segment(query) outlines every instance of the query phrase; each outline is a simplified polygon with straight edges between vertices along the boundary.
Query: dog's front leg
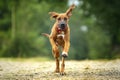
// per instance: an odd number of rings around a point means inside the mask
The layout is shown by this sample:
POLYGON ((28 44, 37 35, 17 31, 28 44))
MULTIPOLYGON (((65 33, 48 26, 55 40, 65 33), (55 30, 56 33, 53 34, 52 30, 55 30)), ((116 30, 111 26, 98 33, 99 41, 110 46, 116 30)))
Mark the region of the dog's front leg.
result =
POLYGON ((63 58, 64 57, 67 57, 68 55, 69 48, 70 46, 70 42, 69 41, 65 41, 65 44, 64 49, 62 53, 63 58))
POLYGON ((63 57, 67 57, 68 55, 68 53, 70 45, 70 39, 69 34, 70 33, 66 34, 64 40, 65 42, 62 54, 63 57))
POLYGON ((52 48, 52 49, 54 52, 58 51, 58 49, 57 45, 56 45, 53 37, 51 35, 50 37, 50 41, 52 48))

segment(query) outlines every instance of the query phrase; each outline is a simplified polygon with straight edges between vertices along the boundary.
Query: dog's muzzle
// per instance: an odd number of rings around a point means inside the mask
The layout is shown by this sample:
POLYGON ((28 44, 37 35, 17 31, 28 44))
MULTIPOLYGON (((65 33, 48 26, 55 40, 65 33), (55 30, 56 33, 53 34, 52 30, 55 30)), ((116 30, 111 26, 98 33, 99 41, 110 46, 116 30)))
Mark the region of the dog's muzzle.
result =
POLYGON ((62 30, 64 30, 66 26, 66 23, 65 22, 61 22, 59 25, 59 28, 62 30))

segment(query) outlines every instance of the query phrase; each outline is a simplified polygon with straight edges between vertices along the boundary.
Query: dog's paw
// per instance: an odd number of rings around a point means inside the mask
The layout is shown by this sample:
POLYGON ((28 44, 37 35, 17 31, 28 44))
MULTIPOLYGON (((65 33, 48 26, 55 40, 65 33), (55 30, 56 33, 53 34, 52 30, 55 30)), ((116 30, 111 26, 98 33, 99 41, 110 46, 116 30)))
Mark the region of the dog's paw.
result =
POLYGON ((53 72, 55 73, 59 73, 60 72, 59 69, 57 69, 53 72))
POLYGON ((65 52, 62 52, 62 57, 67 58, 68 56, 69 55, 65 52))
POLYGON ((67 74, 64 72, 60 72, 60 76, 61 74, 62 76, 67 74))

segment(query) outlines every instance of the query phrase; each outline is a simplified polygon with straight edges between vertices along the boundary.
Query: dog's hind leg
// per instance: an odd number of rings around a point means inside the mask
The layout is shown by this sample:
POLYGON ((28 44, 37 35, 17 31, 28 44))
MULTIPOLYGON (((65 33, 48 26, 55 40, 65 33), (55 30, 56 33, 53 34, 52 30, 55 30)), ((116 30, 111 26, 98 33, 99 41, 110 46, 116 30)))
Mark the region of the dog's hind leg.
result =
POLYGON ((63 75, 67 74, 64 72, 65 66, 65 59, 66 58, 62 57, 62 61, 60 74, 63 75))
POLYGON ((59 73, 60 72, 59 63, 59 50, 56 51, 52 50, 53 51, 53 55, 55 58, 56 64, 56 68, 54 72, 59 73))

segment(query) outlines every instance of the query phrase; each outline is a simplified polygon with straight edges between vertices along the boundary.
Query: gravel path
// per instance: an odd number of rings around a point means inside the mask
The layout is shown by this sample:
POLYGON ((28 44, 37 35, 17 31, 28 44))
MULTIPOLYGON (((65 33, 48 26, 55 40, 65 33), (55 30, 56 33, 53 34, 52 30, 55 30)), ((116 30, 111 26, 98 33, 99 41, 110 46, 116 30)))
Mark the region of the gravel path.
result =
POLYGON ((0 61, 0 80, 120 80, 120 60, 103 61, 92 61, 86 60, 84 61, 66 61, 66 70, 65 68, 66 75, 62 76, 61 75, 57 73, 53 73, 53 72, 55 68, 55 63, 54 61, 42 62, 25 62, 20 62, 4 61, 0 61))

